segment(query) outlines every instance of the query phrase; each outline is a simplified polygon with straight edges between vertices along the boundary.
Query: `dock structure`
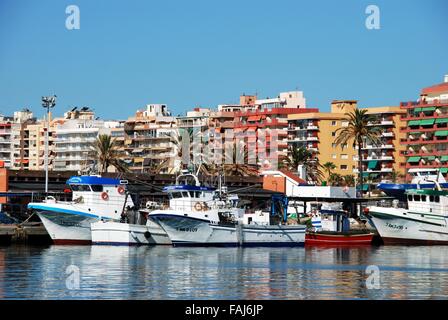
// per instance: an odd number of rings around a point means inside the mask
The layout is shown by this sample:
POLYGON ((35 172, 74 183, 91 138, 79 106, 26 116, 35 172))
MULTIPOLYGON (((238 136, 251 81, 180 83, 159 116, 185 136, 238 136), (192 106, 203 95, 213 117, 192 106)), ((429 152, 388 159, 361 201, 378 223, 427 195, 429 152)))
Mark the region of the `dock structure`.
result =
POLYGON ((4 244, 15 243, 50 243, 51 239, 42 223, 30 222, 29 223, 17 224, 0 224, 0 243, 4 244))

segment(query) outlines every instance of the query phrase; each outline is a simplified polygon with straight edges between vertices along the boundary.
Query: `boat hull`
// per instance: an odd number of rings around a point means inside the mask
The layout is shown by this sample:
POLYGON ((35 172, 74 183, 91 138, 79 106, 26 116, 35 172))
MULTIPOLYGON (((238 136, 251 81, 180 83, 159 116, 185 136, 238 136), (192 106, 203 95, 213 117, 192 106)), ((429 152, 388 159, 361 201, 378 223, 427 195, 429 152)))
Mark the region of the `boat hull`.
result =
POLYGON ((63 212, 43 211, 36 213, 40 218, 52 240, 54 244, 67 245, 82 245, 91 244, 91 235, 90 224, 98 220, 94 218, 85 216, 62 213, 63 212))
POLYGON ((349 234, 329 234, 317 232, 307 232, 305 239, 305 245, 322 246, 354 246, 371 245, 374 235, 373 233, 349 234))
POLYGON ((91 224, 92 244, 113 245, 154 245, 159 244, 170 245, 171 241, 165 231, 159 226, 153 222, 148 223, 148 225, 142 225, 130 224, 108 221, 107 222, 100 221, 91 224))
POLYGON ((448 233, 447 218, 428 214, 423 214, 413 213, 403 209, 386 208, 376 207, 369 207, 369 217, 376 228, 385 245, 448 245, 448 233))
POLYGON ((273 226, 255 225, 214 224, 207 221, 179 215, 165 215, 157 214, 150 217, 159 223, 169 236, 174 246, 273 246, 303 246, 305 241, 305 226, 281 226, 277 225, 273 226))

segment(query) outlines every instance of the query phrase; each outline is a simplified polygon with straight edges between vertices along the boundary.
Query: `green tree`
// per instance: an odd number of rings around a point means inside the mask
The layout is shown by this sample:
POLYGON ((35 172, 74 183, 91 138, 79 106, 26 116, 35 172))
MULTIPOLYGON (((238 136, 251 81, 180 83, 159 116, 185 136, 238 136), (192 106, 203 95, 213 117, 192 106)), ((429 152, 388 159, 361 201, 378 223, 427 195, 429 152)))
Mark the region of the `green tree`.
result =
POLYGON ((99 172, 102 174, 106 172, 110 166, 115 167, 118 172, 125 172, 129 171, 127 166, 120 158, 120 153, 116 141, 112 139, 110 135, 104 134, 100 134, 94 143, 94 148, 97 155, 98 164, 99 168, 99 172))
POLYGON ((309 150, 304 147, 301 147, 292 149, 289 155, 280 159, 279 164, 279 168, 285 168, 294 172, 298 172, 299 165, 303 165, 306 170, 307 175, 306 180, 316 183, 322 181, 323 175, 319 161, 317 157, 318 152, 313 152, 309 150))
POLYGON ((322 166, 325 170, 327 174, 328 179, 331 176, 332 172, 332 170, 336 169, 336 165, 332 162, 327 162, 322 165, 322 166))
POLYGON ((345 114, 348 124, 346 127, 342 127, 336 130, 336 138, 334 142, 338 145, 347 145, 354 142, 358 149, 358 167, 360 188, 362 197, 363 181, 362 152, 362 148, 367 140, 374 145, 378 145, 380 142, 380 136, 381 130, 379 126, 372 126, 368 123, 375 120, 369 115, 368 115, 366 110, 355 109, 354 111, 345 114))

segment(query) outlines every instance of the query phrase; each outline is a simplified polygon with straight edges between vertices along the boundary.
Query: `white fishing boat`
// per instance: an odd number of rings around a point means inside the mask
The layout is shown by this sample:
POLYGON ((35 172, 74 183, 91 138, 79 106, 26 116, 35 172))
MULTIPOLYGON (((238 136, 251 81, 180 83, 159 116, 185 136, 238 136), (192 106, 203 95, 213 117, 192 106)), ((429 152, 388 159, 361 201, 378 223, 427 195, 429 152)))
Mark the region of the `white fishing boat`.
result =
POLYGON ((114 245, 153 245, 160 244, 169 245, 171 242, 167 234, 158 224, 147 218, 149 212, 161 207, 159 204, 148 201, 145 209, 142 209, 137 212, 132 210, 126 212, 124 217, 119 221, 109 220, 103 220, 95 222, 91 224, 92 244, 114 245))
POLYGON ((371 220, 385 244, 406 244, 427 245, 448 244, 448 191, 442 189, 437 181, 427 181, 435 184, 436 188, 432 189, 411 189, 406 191, 406 196, 408 207, 407 209, 398 207, 398 201, 395 201, 392 207, 370 206, 365 209, 365 213, 371 220))
POLYGON ((275 218, 268 212, 259 211, 246 213, 244 209, 237 207, 239 197, 228 195, 224 187, 216 189, 200 185, 198 178, 192 174, 185 174, 178 177, 176 185, 168 186, 163 189, 169 196, 169 208, 163 209, 157 209, 149 213, 149 218, 155 221, 164 229, 175 246, 186 245, 235 246, 304 246, 306 226, 302 225, 285 225, 287 202, 283 209, 282 218, 274 222, 275 218), (195 184, 179 184, 179 179, 188 177, 194 178, 195 184))
POLYGON ((52 197, 48 197, 42 202, 30 202, 27 207, 39 216, 52 240, 56 244, 91 244, 91 223, 102 220, 119 220, 126 207, 135 207, 131 197, 127 192, 127 181, 110 178, 105 178, 98 176, 75 176, 70 178, 67 182, 72 191, 72 201, 59 201, 52 197))

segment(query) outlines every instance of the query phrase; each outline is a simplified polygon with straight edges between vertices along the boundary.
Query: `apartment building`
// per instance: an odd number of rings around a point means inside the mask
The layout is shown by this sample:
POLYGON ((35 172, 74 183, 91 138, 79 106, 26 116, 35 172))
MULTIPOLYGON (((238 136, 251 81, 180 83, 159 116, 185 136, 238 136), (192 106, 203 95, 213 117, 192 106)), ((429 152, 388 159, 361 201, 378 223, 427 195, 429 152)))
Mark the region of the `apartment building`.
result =
POLYGON ((249 152, 255 152, 257 164, 267 169, 281 157, 287 155, 288 117, 291 114, 299 114, 313 112, 317 112, 317 109, 306 109, 306 101, 301 91, 292 91, 280 93, 279 97, 253 100, 254 96, 242 96, 239 103, 244 103, 244 107, 241 111, 235 112, 234 125, 234 133, 238 140, 240 138, 245 139, 249 152))
POLYGON ((160 169, 159 173, 168 173, 173 171, 174 167, 173 161, 177 151, 177 147, 173 138, 177 133, 177 125, 176 118, 172 116, 166 104, 148 104, 144 110, 138 110, 135 115, 127 120, 124 125, 124 148, 127 155, 125 160, 129 163, 130 170, 138 172, 152 172, 158 168, 160 169), (166 164, 161 168, 162 163, 166 164))
POLYGON ((14 121, 11 126, 12 146, 11 169, 22 170, 29 170, 30 150, 30 136, 28 128, 28 125, 34 124, 37 122, 35 117, 33 117, 33 113, 28 109, 23 109, 23 110, 14 112, 14 121))
POLYGON ((0 115, 0 166, 7 168, 11 168, 12 148, 12 126, 14 119, 13 117, 9 117, 0 115))
POLYGON ((86 107, 84 107, 79 110, 75 108, 65 113, 63 118, 58 120, 55 126, 55 148, 54 171, 68 170, 79 171, 83 172, 95 167, 97 156, 94 148, 94 144, 99 133, 111 133, 104 127, 104 121, 96 119, 93 111, 86 107))
MULTIPOLYGON (((357 101, 353 100, 336 100, 331 103, 331 112, 321 112, 317 111, 299 114, 290 114, 288 117, 288 146, 290 151, 295 148, 304 147, 314 153, 314 157, 317 158, 322 165, 328 162, 334 163, 336 167, 332 173, 336 173, 342 175, 348 175, 356 173, 356 162, 358 158, 358 152, 353 144, 338 145, 334 142, 337 136, 337 131, 342 128, 348 125, 348 121, 346 121, 345 113, 353 111, 357 106, 357 101)), ((325 172, 325 179, 329 178, 325 172)))
POLYGON ((363 175, 367 182, 374 185, 382 181, 390 181, 394 179, 394 172, 397 179, 397 175, 404 175, 404 171, 401 164, 404 160, 403 154, 404 146, 400 143, 404 136, 400 129, 404 124, 402 117, 406 112, 398 106, 389 106, 387 107, 380 107, 364 108, 373 120, 367 125, 380 128, 381 134, 379 143, 373 144, 371 141, 367 141, 363 149, 363 175))
MULTIPOLYGON (((328 162, 334 163, 336 167, 332 172, 341 175, 354 175, 357 179, 358 169, 358 149, 353 141, 344 145, 336 145, 335 140, 340 129, 349 125, 345 114, 354 111, 357 107, 357 100, 334 100, 331 104, 331 112, 324 112, 297 114, 293 114, 288 117, 288 139, 289 149, 304 147, 314 152, 322 165, 328 162)), ((364 178, 371 184, 375 184, 383 180, 390 180, 392 176, 392 171, 401 172, 400 165, 402 160, 400 140, 401 136, 400 130, 403 111, 398 107, 374 107, 365 109, 372 119, 369 125, 382 127, 380 143, 373 143, 368 140, 362 149, 364 178)), ((369 187, 367 183, 364 187, 365 192, 369 187)), ((325 179, 329 178, 325 171, 325 179)))
POLYGON ((400 131, 404 136, 401 142, 406 147, 402 153, 406 160, 402 163, 402 167, 406 170, 406 178, 409 180, 417 174, 438 173, 447 178, 448 172, 448 75, 445 75, 444 82, 428 87, 422 88, 418 101, 402 102, 399 107, 406 112, 401 119, 404 123, 400 131))

